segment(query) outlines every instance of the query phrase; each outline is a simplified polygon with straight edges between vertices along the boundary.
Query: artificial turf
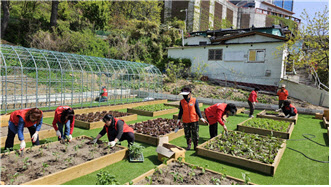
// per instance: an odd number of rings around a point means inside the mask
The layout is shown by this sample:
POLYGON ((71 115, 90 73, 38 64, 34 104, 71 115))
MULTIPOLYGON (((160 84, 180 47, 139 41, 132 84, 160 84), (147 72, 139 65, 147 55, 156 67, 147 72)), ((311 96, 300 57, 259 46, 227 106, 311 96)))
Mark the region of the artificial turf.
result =
MULTIPOLYGON (((299 114, 299 118, 289 141, 287 141, 287 147, 282 157, 276 172, 274 176, 268 176, 249 170, 210 159, 202 157, 196 155, 193 149, 187 151, 185 161, 196 165, 203 166, 208 165, 208 169, 227 174, 227 175, 242 179, 242 173, 248 173, 252 183, 266 185, 329 185, 329 164, 316 162, 308 159, 296 152, 289 149, 289 147, 302 152, 308 156, 317 160, 328 161, 329 153, 329 140, 327 134, 327 130, 323 128, 322 121, 314 118, 315 116, 299 114), (304 140, 302 134, 311 134, 316 137, 311 139, 320 144, 326 146, 321 146, 309 140, 304 140)), ((115 175, 116 179, 120 184, 124 184, 161 164, 157 159, 156 147, 143 143, 137 142, 146 147, 143 152, 144 156, 144 163, 129 163, 126 159, 101 169, 109 171, 113 175, 115 175)), ((65 183, 67 185, 81 185, 96 184, 97 180, 96 175, 100 170, 65 183)), ((229 130, 235 130, 237 124, 247 119, 248 114, 241 114, 229 117, 226 124, 229 130)), ((85 135, 95 137, 102 128, 90 130, 81 129, 76 127, 73 134, 74 137, 85 135)), ((209 140, 209 131, 208 126, 199 125, 199 144, 209 140)), ((155 117, 138 116, 137 121, 127 122, 130 124, 156 118, 172 118, 173 114, 164 115, 155 117)), ((183 136, 169 142, 184 148, 186 147, 186 141, 184 136, 183 136)), ((48 118, 44 119, 45 123, 51 124, 53 118, 48 118)), ((223 132, 223 128, 219 125, 219 133, 223 132)), ((123 140, 122 145, 127 147, 127 142, 123 140)), ((13 149, 18 149, 20 144, 16 144, 13 149)), ((57 141, 56 136, 48 140, 57 141)), ((101 140, 107 141, 106 135, 101 140)), ((205 105, 200 109, 202 110, 209 105, 205 105)), ((256 110, 254 115, 261 111, 256 110)), ((28 148, 32 143, 27 143, 28 148)), ((41 139, 41 143, 45 142, 41 139)), ((120 110, 125 112, 125 109, 120 110)))

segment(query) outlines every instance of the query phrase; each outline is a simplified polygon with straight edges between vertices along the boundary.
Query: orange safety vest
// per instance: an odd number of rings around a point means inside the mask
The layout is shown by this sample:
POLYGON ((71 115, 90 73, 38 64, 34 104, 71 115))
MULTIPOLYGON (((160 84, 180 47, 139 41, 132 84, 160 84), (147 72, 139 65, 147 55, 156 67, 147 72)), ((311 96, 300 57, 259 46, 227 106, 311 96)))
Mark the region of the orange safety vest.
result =
POLYGON ((205 109, 205 114, 208 121, 210 125, 215 124, 217 122, 219 122, 223 127, 224 123, 222 120, 222 118, 225 114, 226 116, 225 109, 227 105, 226 103, 219 103, 212 105, 205 109))
MULTIPOLYGON (((119 120, 123 121, 124 122, 123 129, 123 133, 130 132, 134 133, 134 130, 129 126, 125 123, 125 121, 120 119, 114 118, 115 122, 115 129, 117 132, 117 124, 119 120)), ((108 129, 109 128, 106 124, 104 125, 107 133, 108 139, 110 139, 108 129)))
POLYGON ((183 111, 182 120, 183 118, 183 123, 190 123, 197 122, 199 119, 198 115, 197 115, 195 107, 196 101, 196 99, 192 97, 191 96, 189 103, 184 99, 180 100, 183 111))
MULTIPOLYGON (((19 117, 17 116, 21 116, 22 117, 25 124, 24 123, 24 127, 30 127, 37 123, 35 122, 27 121, 26 118, 26 113, 30 110, 31 110, 30 108, 28 109, 17 110, 11 113, 10 117, 10 121, 14 123, 15 126, 18 126, 19 121, 19 117)), ((43 113, 41 110, 41 115, 43 115, 43 113)))
POLYGON ((283 93, 282 91, 281 93, 281 90, 278 91, 277 94, 279 96, 279 100, 287 100, 288 92, 285 88, 283 93))
POLYGON ((288 106, 284 106, 284 109, 288 111, 292 110, 290 109, 293 108, 294 113, 297 114, 297 110, 296 107, 295 107, 291 104, 288 106))
POLYGON ((108 93, 106 88, 103 88, 103 92, 104 91, 101 96, 106 97, 108 96, 108 93))

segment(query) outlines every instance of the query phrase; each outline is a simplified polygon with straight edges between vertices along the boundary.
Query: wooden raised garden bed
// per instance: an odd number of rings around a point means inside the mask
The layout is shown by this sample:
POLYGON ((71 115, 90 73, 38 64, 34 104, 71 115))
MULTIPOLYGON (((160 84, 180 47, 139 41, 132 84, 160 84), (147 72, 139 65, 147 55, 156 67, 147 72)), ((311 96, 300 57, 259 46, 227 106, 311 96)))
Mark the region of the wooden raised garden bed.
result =
POLYGON ((8 184, 41 185, 58 185, 93 172, 101 169, 109 165, 122 160, 126 156, 127 148, 120 146, 116 146, 112 148, 108 148, 106 143, 98 142, 98 144, 87 144, 92 138, 84 136, 74 138, 69 144, 62 144, 59 142, 54 142, 25 149, 23 158, 15 155, 15 151, 8 153, 1 154, 2 169, 1 172, 1 180, 8 184), (18 176, 14 174, 18 172, 18 176))
MULTIPOLYGON (((56 133, 52 125, 47 124, 43 123, 39 133, 39 140, 40 140, 56 136, 56 133)), ((7 137, 8 131, 8 126, 6 127, 1 127, 1 147, 5 147, 5 142, 7 137)), ((31 139, 30 134, 27 128, 24 128, 24 138, 25 142, 31 142, 31 139)), ((16 135, 14 140, 14 144, 16 144, 20 143, 19 138, 18 140, 18 135, 16 135)))
MULTIPOLYGON (((167 114, 178 112, 178 108, 176 108, 170 107, 170 109, 166 109, 157 111, 146 111, 150 108, 148 107, 152 108, 156 106, 157 105, 148 105, 150 106, 145 106, 143 107, 147 110, 143 110, 138 108, 128 108, 127 111, 128 113, 132 113, 145 116, 149 116, 153 117, 167 114)), ((161 106, 165 106, 163 105, 158 105, 161 106)), ((167 108, 169 107, 164 107, 167 108)))
POLYGON ((184 135, 184 132, 183 125, 181 124, 177 133, 175 132, 176 126, 177 128, 176 121, 177 120, 171 119, 162 118, 159 118, 151 120, 128 125, 133 128, 135 132, 135 141, 147 143, 148 144, 157 146, 159 143, 159 138, 163 136, 168 136, 168 141, 175 139, 184 135))
POLYGON ((275 120, 263 118, 250 118, 242 122, 237 125, 237 130, 240 131, 247 133, 251 133, 263 135, 271 135, 274 137, 286 139, 290 139, 290 137, 293 131, 294 127, 294 123, 290 122, 275 120), (259 126, 264 126, 267 128, 257 127, 259 126), (281 123, 278 127, 277 123, 281 123), (274 126, 274 127, 271 126, 275 125, 274 126), (270 124, 272 125, 267 125, 270 124))
POLYGON ((329 121, 325 118, 327 117, 323 117, 323 120, 324 128, 328 128, 329 126, 329 121))
POLYGON ((274 114, 274 111, 268 111, 264 110, 257 114, 258 119, 259 118, 267 118, 269 119, 280 120, 294 122, 295 125, 297 123, 298 115, 298 113, 296 116, 288 118, 285 118, 285 115, 283 113, 279 114, 278 112, 278 114, 274 114))
MULTIPOLYGON (((169 106, 171 106, 179 108, 180 102, 181 101, 176 101, 172 102, 164 103, 164 105, 169 106)), ((203 103, 199 103, 199 107, 202 107, 203 105, 203 103)))
POLYGON ((227 163, 250 169, 269 175, 274 175, 286 147, 286 142, 285 140, 272 137, 260 136, 256 134, 250 134, 244 133, 237 131, 228 131, 228 136, 224 137, 226 135, 221 134, 202 144, 198 146, 196 151, 197 155, 221 161, 227 163))
MULTIPOLYGON (((245 181, 241 179, 236 178, 229 176, 223 176, 223 174, 204 168, 190 164, 185 162, 181 162, 174 159, 167 160, 167 165, 163 164, 159 165, 156 169, 153 169, 132 180, 132 184, 137 185, 217 185, 215 184, 222 185, 228 185, 235 184, 244 185, 245 181)), ((131 183, 126 183, 127 186, 131 183)), ((254 184, 249 182, 248 184, 254 184)))
MULTIPOLYGON (((99 107, 95 107, 79 109, 74 109, 76 115, 77 114, 81 114, 93 112, 101 112, 105 110, 116 110, 125 109, 130 107, 134 107, 147 105, 158 104, 166 103, 168 101, 166 100, 155 100, 153 101, 148 101, 142 102, 132 103, 117 105, 103 106, 99 107)), ((1 127, 6 126, 8 126, 8 122, 10 117, 10 114, 5 114, 7 115, 1 115, 0 118, 0 123, 1 127)), ((49 117, 54 117, 54 114, 55 110, 51 111, 47 111, 43 112, 43 116, 44 118, 49 117)))
POLYGON ((85 114, 76 114, 75 117, 75 127, 78 127, 86 129, 92 129, 99 128, 103 127, 105 123, 102 120, 103 118, 107 113, 112 115, 117 118, 124 120, 126 122, 137 120, 137 114, 133 114, 120 112, 116 111, 104 111, 102 112, 100 114, 100 112, 85 114))

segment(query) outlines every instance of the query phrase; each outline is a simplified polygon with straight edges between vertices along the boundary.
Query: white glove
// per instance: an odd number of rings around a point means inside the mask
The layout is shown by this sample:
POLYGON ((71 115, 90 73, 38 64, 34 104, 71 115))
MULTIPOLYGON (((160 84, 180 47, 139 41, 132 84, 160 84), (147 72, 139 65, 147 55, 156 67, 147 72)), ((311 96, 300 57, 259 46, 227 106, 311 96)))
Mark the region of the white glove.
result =
POLYGON ((226 125, 223 126, 223 127, 226 132, 228 131, 226 125))
POLYGON ((38 137, 38 131, 37 131, 33 134, 32 138, 31 138, 33 143, 37 141, 38 137))
POLYGON ((274 111, 278 112, 282 110, 281 109, 277 109, 274 111))
POLYGON ((108 146, 113 147, 115 146, 116 142, 114 141, 110 141, 112 142, 108 142, 108 146))
POLYGON ((177 123, 175 124, 180 125, 180 121, 182 120, 177 120, 177 123))
POLYGON ((59 136, 57 137, 61 138, 61 134, 59 130, 56 131, 56 136, 59 136))
POLYGON ((21 150, 25 149, 26 145, 25 141, 23 139, 20 144, 20 150, 21 150))
POLYGON ((94 139, 89 143, 94 144, 98 141, 97 140, 96 137, 95 139, 94 139))
POLYGON ((251 103, 254 105, 256 105, 256 102, 251 103))
POLYGON ((72 135, 71 134, 67 137, 69 138, 69 143, 72 139, 72 135))
POLYGON ((201 120, 203 123, 207 123, 207 121, 203 118, 201 118, 201 120))
POLYGON ((285 118, 289 118, 290 116, 290 114, 285 117, 285 118))

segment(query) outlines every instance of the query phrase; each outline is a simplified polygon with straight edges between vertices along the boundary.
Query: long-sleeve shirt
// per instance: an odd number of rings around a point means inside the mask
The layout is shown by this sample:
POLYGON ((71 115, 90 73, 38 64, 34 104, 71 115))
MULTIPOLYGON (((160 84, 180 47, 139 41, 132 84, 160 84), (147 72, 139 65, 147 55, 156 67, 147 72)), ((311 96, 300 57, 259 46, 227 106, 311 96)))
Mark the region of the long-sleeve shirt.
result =
MULTIPOLYGON (((123 134, 124 122, 125 121, 119 120, 118 119, 117 126, 117 134, 116 138, 119 140, 120 140, 123 134)), ((106 127, 104 126, 102 130, 98 133, 102 136, 104 136, 107 132, 106 131, 106 127)), ((111 131, 115 128, 110 126, 108 129, 109 132, 111 131)), ((108 135, 109 134, 111 133, 108 133, 108 135)))
MULTIPOLYGON (((22 117, 20 116, 18 116, 19 120, 18 125, 16 126, 15 127, 14 123, 9 123, 9 127, 11 131, 18 134, 18 137, 20 141, 24 140, 24 127, 25 123, 22 117)), ((40 131, 43 121, 43 116, 38 124, 33 125, 36 126, 36 131, 40 131)))
POLYGON ((253 102, 258 102, 257 97, 257 93, 253 90, 250 94, 248 100, 248 101, 253 102))
POLYGON ((226 103, 219 103, 212 105, 205 109, 205 114, 207 119, 209 123, 210 124, 214 124, 218 122, 223 126, 224 126, 224 121, 223 123, 224 117, 222 116, 226 115, 225 109, 227 105, 226 103))
POLYGON ((279 90, 277 93, 278 97, 279 95, 279 100, 287 100, 288 92, 285 88, 284 90, 279 90))
MULTIPOLYGON (((56 132, 58 129, 57 124, 58 122, 62 123, 61 120, 61 115, 64 110, 70 107, 64 106, 60 106, 56 109, 54 119, 52 123, 53 127, 55 130, 56 132)), ((73 118, 73 119, 70 124, 70 134, 72 135, 74 129, 75 117, 74 115, 73 118)), ((68 120, 67 120, 62 124, 66 124, 68 120)))
MULTIPOLYGON (((200 119, 202 118, 201 112, 199 108, 199 103, 197 99, 195 103, 195 108, 196 112, 200 119)), ((179 108, 180 110, 178 116, 179 121, 182 117, 183 113, 183 109, 181 105, 181 102, 179 108)), ((188 100, 185 101, 189 102, 190 101, 190 97, 188 100)))

